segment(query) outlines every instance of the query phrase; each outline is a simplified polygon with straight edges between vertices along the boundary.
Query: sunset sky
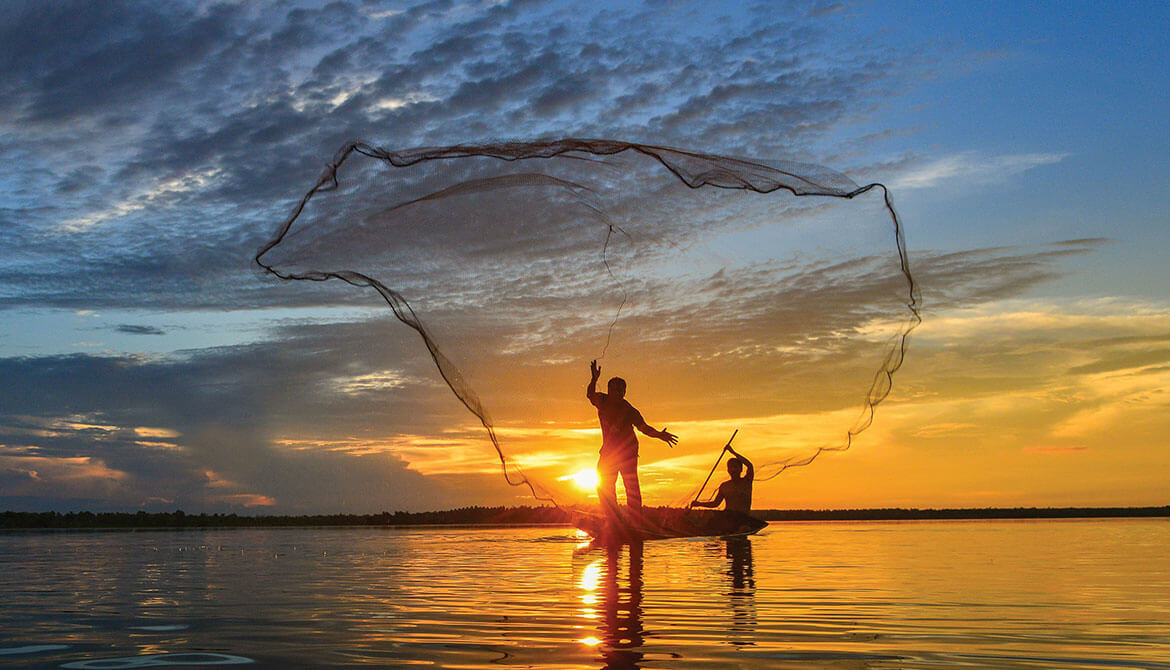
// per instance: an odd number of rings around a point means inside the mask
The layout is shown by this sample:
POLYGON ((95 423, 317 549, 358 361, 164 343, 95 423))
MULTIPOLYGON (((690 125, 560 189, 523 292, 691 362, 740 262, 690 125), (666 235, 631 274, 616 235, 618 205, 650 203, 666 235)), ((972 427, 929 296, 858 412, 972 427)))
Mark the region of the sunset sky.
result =
MULTIPOLYGON (((1166 3, 611 3, 438 1, 421 3, 10 3, 0 20, 0 490, 0 510, 165 510, 300 513, 438 509, 474 504, 531 504, 525 490, 507 486, 478 422, 443 384, 421 341, 369 289, 282 283, 257 271, 251 260, 343 144, 355 139, 391 149, 556 137, 612 138, 729 156, 824 165, 861 184, 886 183, 903 222, 924 318, 873 424, 850 447, 756 485, 756 508, 1163 505, 1170 503, 1170 66, 1165 45, 1170 9, 1166 3)), ((480 240, 460 227, 517 209, 516 200, 442 200, 410 210, 422 232, 381 239, 305 234, 287 261, 399 263, 381 278, 407 295, 492 412, 507 453, 548 486, 593 464, 600 439, 584 390, 591 358, 630 383, 629 397, 652 424, 680 435, 677 449, 643 438, 641 461, 648 504, 679 503, 701 483, 727 437, 763 467, 842 443, 905 310, 891 232, 876 195, 845 201, 688 190, 636 164, 650 180, 603 203, 631 232, 613 246, 614 277, 600 265, 605 225, 550 239, 547 225, 480 240), (606 349, 608 327, 623 294, 629 298, 606 349)), ((384 212, 397 201, 394 189, 367 178, 359 209, 384 212)), ((598 183, 620 181, 602 165, 598 183)), ((526 213, 561 202, 523 203, 526 213)))

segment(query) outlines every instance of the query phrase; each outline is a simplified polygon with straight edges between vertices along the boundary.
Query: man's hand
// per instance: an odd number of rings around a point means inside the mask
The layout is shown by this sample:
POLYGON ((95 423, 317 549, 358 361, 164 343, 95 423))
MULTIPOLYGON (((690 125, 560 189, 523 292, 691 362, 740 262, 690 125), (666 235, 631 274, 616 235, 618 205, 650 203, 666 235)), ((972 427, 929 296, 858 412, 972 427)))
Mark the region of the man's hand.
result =
POLYGON ((593 382, 597 381, 600 376, 601 369, 596 360, 592 360, 591 363, 591 375, 593 382))
POLYGON ((677 436, 668 432, 665 428, 660 432, 659 439, 660 439, 668 443, 668 445, 672 447, 677 444, 678 440, 677 436))

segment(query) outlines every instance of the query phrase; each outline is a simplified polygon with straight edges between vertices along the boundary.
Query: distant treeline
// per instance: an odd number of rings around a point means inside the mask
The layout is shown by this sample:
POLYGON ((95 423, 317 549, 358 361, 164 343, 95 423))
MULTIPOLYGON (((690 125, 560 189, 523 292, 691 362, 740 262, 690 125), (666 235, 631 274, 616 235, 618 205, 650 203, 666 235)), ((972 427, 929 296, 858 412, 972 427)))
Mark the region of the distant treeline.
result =
MULTIPOLYGON (((422 512, 385 512, 367 515, 344 514, 287 516, 272 515, 244 516, 234 514, 186 514, 181 509, 171 513, 73 512, 0 512, 0 529, 189 528, 345 526, 472 525, 476 526, 544 524, 570 524, 569 514, 561 509, 550 507, 484 507, 474 506, 442 511, 422 512)), ((1170 517, 1170 506, 1156 507, 924 509, 773 510, 754 510, 753 515, 769 521, 866 520, 992 519, 1094 518, 1099 517, 1170 517)))
POLYGON ((477 507, 431 512, 385 512, 367 515, 340 514, 287 516, 283 515, 242 516, 235 514, 187 514, 181 510, 169 513, 75 512, 64 513, 50 512, 31 513, 6 511, 0 514, 0 529, 69 528, 156 528, 351 526, 437 525, 442 524, 477 525, 568 524, 568 515, 560 509, 548 507, 477 507))

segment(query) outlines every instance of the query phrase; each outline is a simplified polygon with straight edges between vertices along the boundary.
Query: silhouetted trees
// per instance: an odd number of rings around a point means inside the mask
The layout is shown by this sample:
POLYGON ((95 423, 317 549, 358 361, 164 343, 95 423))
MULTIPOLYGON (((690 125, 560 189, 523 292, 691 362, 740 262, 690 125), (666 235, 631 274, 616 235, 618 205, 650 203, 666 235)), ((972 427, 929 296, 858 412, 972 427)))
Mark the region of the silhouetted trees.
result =
POLYGON ((381 526, 449 524, 474 525, 568 524, 568 515, 560 509, 549 507, 482 507, 476 506, 443 511, 421 512, 398 511, 367 515, 338 514, 326 515, 276 515, 242 516, 235 514, 187 514, 180 509, 170 513, 78 512, 0 512, 0 528, 7 529, 49 528, 54 529, 131 528, 288 527, 323 526, 381 526))
MULTIPOLYGON (((235 514, 187 514, 182 510, 166 513, 126 512, 0 512, 0 529, 119 529, 267 527, 445 525, 501 526, 541 524, 568 525, 571 517, 567 511, 553 507, 486 507, 474 506, 442 511, 418 512, 397 511, 365 515, 342 514, 322 515, 272 515, 242 516, 235 514)), ((1170 506, 1156 507, 925 509, 768 510, 753 510, 753 516, 769 521, 989 519, 1105 518, 1114 517, 1170 517, 1170 506)))

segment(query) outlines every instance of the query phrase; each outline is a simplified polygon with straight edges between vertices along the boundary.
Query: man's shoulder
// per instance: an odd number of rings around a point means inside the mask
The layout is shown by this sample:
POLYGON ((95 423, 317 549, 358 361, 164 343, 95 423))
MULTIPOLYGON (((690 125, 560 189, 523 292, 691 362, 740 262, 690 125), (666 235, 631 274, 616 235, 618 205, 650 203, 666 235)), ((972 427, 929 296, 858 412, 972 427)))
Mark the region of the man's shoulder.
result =
POLYGON ((611 411, 618 412, 627 412, 634 409, 625 398, 615 398, 605 393, 598 393, 599 398, 598 402, 605 404, 611 411))

